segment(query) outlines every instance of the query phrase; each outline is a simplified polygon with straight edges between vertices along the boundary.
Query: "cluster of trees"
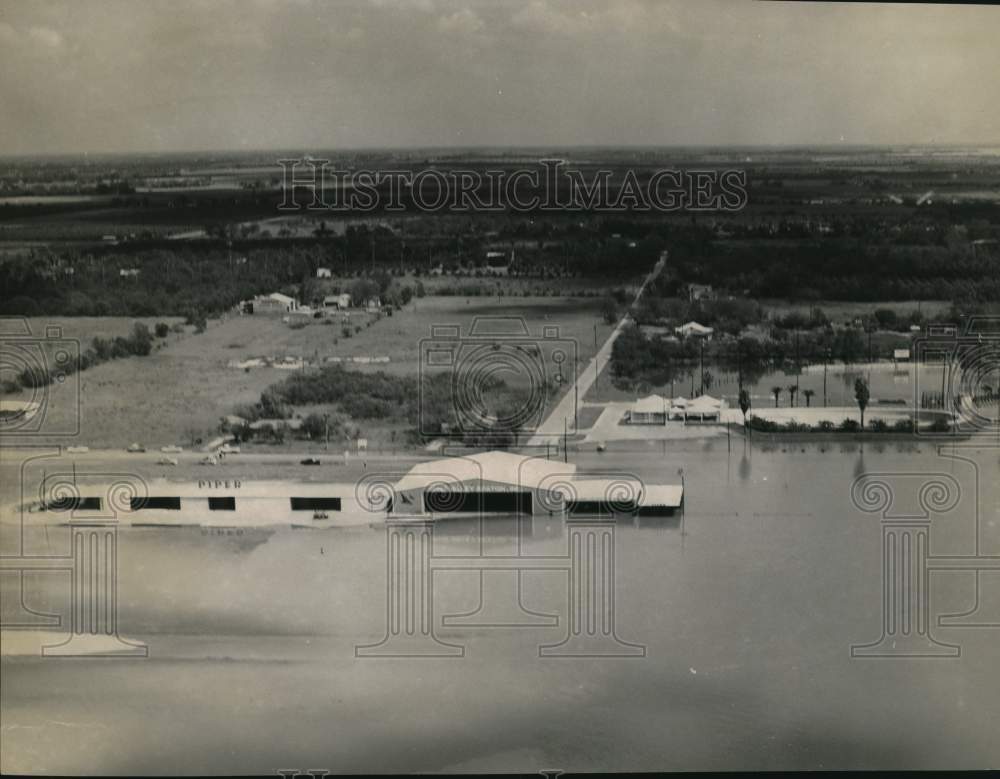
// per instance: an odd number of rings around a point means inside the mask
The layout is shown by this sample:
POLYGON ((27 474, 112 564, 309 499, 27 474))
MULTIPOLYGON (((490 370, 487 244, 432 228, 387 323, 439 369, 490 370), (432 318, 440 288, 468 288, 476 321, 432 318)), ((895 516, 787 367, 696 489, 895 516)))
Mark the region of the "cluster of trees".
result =
MULTIPOLYGON (((515 420, 527 401, 526 390, 507 386, 502 380, 492 380, 484 392, 490 406, 485 415, 493 420, 484 425, 473 425, 456 405, 451 373, 444 373, 422 377, 423 385, 412 376, 397 376, 382 372, 364 372, 347 370, 340 366, 329 366, 317 372, 294 375, 264 392, 257 403, 236 408, 234 413, 250 423, 262 419, 292 419, 296 407, 323 405, 333 409, 331 414, 310 414, 303 421, 298 434, 316 440, 335 440, 360 435, 360 428, 351 428, 349 422, 368 421, 392 422, 407 426, 403 438, 416 443, 426 438, 442 435, 457 437, 468 445, 513 446, 518 442, 521 431, 515 420)), ((256 435, 273 436, 268 428, 258 432, 247 427, 235 431, 244 441, 256 435)))
POLYGON ((611 369, 613 382, 622 389, 632 389, 641 384, 659 386, 688 377, 692 368, 703 359, 731 370, 741 370, 745 381, 753 382, 773 367, 793 363, 820 362, 831 359, 848 364, 855 363, 867 357, 867 346, 861 330, 851 328, 829 331, 807 332, 793 339, 785 330, 776 330, 775 337, 764 340, 746 337, 727 342, 686 339, 677 340, 648 335, 635 325, 624 328, 612 347, 611 369))
MULTIPOLYGON (((855 433, 865 430, 876 433, 914 433, 914 422, 910 419, 899 419, 891 425, 880 419, 873 420, 864 428, 857 419, 845 418, 838 426, 828 420, 824 420, 812 425, 793 421, 783 422, 778 422, 753 415, 748 421, 748 425, 754 432, 771 433, 781 432, 786 433, 821 432, 826 433, 834 432, 855 433)), ((932 429, 936 432, 941 432, 940 424, 936 422, 932 429)), ((948 424, 944 422, 946 431, 948 424)))
POLYGON ((996 260, 983 253, 978 255, 966 246, 872 246, 861 238, 842 238, 779 244, 766 240, 732 243, 716 242, 709 235, 695 233, 671 243, 670 265, 675 286, 682 280, 710 284, 723 288, 744 291, 751 297, 814 300, 824 299, 858 301, 941 299, 996 300, 1000 295, 1000 278, 995 269, 996 260))
POLYGON ((58 256, 46 251, 37 251, 25 256, 4 258, 0 263, 0 285, 6 290, 0 305, 0 313, 9 315, 122 316, 183 316, 193 319, 229 309, 241 300, 259 294, 291 287, 302 278, 303 259, 292 254, 263 250, 241 258, 224 250, 200 252, 185 248, 115 253, 78 255, 73 253, 58 256), (119 272, 124 269, 138 272, 123 276, 119 272))
MULTIPOLYGON (((59 372, 72 374, 110 360, 133 356, 146 356, 153 350, 155 341, 154 335, 145 324, 136 323, 128 336, 119 336, 112 339, 94 337, 89 347, 75 355, 71 354, 66 360, 60 361, 58 368, 59 372)), ((55 379, 52 368, 46 362, 27 367, 20 372, 14 381, 6 380, 3 387, 5 392, 15 392, 22 388, 26 389, 43 387, 52 383, 55 379)), ((166 323, 158 323, 155 328, 155 338, 164 338, 169 334, 170 328, 166 323)))
POLYGON ((748 325, 758 323, 763 320, 765 313, 763 307, 755 301, 743 297, 728 299, 689 301, 674 297, 661 297, 644 295, 634 313, 634 320, 640 324, 682 323, 693 320, 722 332, 737 335, 748 325))

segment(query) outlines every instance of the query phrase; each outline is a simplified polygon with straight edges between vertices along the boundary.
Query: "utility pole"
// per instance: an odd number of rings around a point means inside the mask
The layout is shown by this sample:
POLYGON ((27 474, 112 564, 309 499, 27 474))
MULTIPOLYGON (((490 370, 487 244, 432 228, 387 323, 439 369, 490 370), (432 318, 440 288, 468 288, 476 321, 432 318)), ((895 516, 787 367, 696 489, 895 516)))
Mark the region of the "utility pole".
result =
POLYGON ((740 341, 737 341, 737 350, 738 372, 738 389, 742 390, 743 387, 742 382, 741 351, 740 341))
POLYGON ((564 416, 564 438, 563 442, 564 460, 565 463, 568 463, 568 443, 567 420, 564 416))
POLYGON ((699 396, 704 394, 704 342, 703 338, 700 342, 700 376, 699 385, 700 389, 699 396))
POLYGON ((796 328, 795 333, 796 368, 796 394, 798 394, 801 368, 799 348, 799 332, 796 328))
POLYGON ((325 450, 329 450, 329 413, 324 414, 325 436, 325 450))
POLYGON ((824 407, 827 407, 827 374, 828 356, 826 353, 824 356, 824 360, 823 389, 824 407))
POLYGON ((578 419, 579 403, 579 379, 578 354, 574 354, 574 430, 579 431, 578 419))
POLYGON ((681 534, 682 538, 686 535, 684 523, 686 499, 686 492, 684 474, 683 468, 679 468, 677 472, 681 479, 682 493, 680 511, 681 509, 681 534))

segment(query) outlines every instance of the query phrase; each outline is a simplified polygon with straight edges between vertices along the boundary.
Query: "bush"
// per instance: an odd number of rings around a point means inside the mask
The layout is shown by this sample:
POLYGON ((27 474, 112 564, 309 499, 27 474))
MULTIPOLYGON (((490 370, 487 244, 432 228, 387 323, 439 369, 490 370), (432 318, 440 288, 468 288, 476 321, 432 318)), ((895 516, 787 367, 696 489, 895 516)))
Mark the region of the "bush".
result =
POLYGON ((772 420, 756 416, 750 418, 749 424, 752 430, 762 432, 776 432, 780 430, 780 425, 772 420))
POLYGON ((914 431, 914 425, 912 419, 900 419, 894 423, 892 428, 894 432, 911 433, 914 431))
POLYGON ((164 322, 160 322, 155 325, 154 331, 157 338, 166 338, 170 331, 170 328, 168 324, 164 322))
POLYGON ((940 433, 946 433, 951 431, 951 426, 948 420, 943 418, 937 418, 928 428, 929 432, 940 433))
POLYGON ((50 385, 54 381, 47 368, 34 366, 23 370, 18 375, 18 381, 22 387, 30 389, 36 389, 50 385))
POLYGON ((851 418, 847 418, 839 425, 839 430, 843 432, 849 432, 851 433, 860 431, 860 425, 858 421, 851 418))
POLYGON ((834 422, 827 420, 822 420, 817 424, 817 429, 822 432, 832 432, 835 428, 834 422))
POLYGON ((883 433, 889 431, 889 426, 884 420, 880 419, 874 419, 869 422, 869 426, 872 432, 879 433, 883 433))
POLYGON ((151 352, 153 343, 153 338, 147 326, 137 322, 133 327, 132 333, 127 340, 127 348, 133 355, 142 356, 146 356, 151 352))

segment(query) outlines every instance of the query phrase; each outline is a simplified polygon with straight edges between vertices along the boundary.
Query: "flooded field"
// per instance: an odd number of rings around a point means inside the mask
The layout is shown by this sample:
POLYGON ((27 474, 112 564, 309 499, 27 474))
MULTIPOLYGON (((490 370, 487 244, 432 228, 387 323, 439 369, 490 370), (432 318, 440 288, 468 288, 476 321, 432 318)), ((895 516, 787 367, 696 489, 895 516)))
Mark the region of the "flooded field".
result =
MULTIPOLYGON (((996 448, 942 448, 918 441, 789 443, 751 449, 714 440, 621 444, 580 459, 580 471, 686 484, 684 515, 660 519, 621 518, 613 524, 613 639, 600 645, 624 656, 551 656, 573 623, 572 527, 550 518, 443 521, 432 527, 432 627, 444 657, 357 657, 357 647, 382 643, 397 590, 387 590, 387 535, 380 526, 333 531, 259 530, 236 533, 147 529, 119 533, 118 627, 121 635, 148 646, 148 658, 3 657, 3 771, 43 773, 268 773, 282 769, 324 768, 333 772, 732 769, 984 768, 1000 763, 994 717, 1000 686, 1000 648, 995 629, 938 626, 937 615, 968 612, 976 601, 976 574, 941 570, 930 576, 933 639, 961 650, 957 657, 852 657, 851 646, 878 642, 882 627, 881 513, 851 493, 855 478, 867 472, 892 485, 895 513, 912 513, 924 484, 944 482, 951 497, 931 505, 930 555, 1000 555, 996 448), (523 570, 482 570, 479 559, 514 556, 523 570), (531 568, 531 558, 554 561, 550 569, 531 568)), ((68 613, 69 577, 44 571, 25 576, 24 604, 34 612, 68 613)), ((5 530, 3 552, 41 555, 67 553, 69 530, 29 528, 21 539, 5 530)), ((981 575, 979 609, 963 622, 999 621, 1000 574, 981 575)), ((20 607, 4 574, 4 621, 20 607)))

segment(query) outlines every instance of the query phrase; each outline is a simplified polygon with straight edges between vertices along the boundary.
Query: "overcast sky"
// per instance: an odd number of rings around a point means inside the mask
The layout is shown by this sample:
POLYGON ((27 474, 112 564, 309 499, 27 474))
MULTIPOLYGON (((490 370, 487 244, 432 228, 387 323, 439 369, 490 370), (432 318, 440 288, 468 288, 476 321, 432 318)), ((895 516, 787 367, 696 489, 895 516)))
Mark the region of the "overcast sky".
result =
POLYGON ((839 5, 731 1, 663 2, 656 0, 148 0, 0 0, 0 153, 504 145, 570 146, 579 145, 1000 143, 1000 7, 839 5))

